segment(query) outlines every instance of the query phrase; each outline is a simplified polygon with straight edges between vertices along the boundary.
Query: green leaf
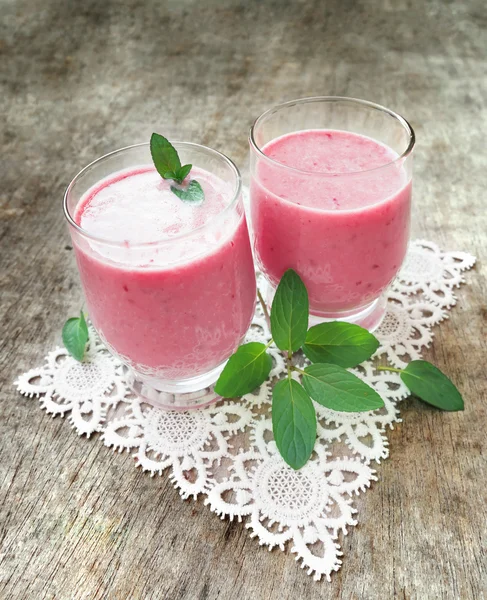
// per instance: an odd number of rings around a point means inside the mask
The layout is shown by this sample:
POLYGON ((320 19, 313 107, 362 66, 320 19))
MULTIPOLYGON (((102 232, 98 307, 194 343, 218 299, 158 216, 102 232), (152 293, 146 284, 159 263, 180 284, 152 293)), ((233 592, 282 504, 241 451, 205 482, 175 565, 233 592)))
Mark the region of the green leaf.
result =
POLYGON ((82 361, 84 356, 86 344, 88 340, 88 329, 85 318, 82 312, 80 312, 80 318, 71 318, 67 320, 63 327, 62 334, 63 343, 70 354, 78 361, 82 361))
POLYGON ((181 184, 186 177, 188 175, 192 168, 192 164, 188 164, 183 166, 182 166, 177 172, 173 178, 174 179, 179 183, 181 184))
POLYGON ((464 402, 458 390, 451 380, 436 367, 427 361, 420 360, 416 360, 409 363, 400 375, 401 379, 412 393, 423 401, 438 408, 448 411, 458 411, 464 409, 464 402))
POLYGON ((273 340, 279 349, 293 352, 298 350, 305 341, 308 324, 309 303, 307 289, 299 276, 294 270, 290 269, 285 272, 278 285, 272 305, 270 320, 273 340))
POLYGON ((264 344, 256 342, 250 342, 239 347, 235 353, 231 356, 216 383, 214 392, 223 397, 231 398, 249 393, 262 384, 268 377, 272 367, 272 357, 266 352, 267 348, 264 344))
POLYGON ((360 326, 339 321, 335 322, 324 323, 311 327, 308 331, 303 349, 304 353, 312 362, 331 363, 347 368, 356 366, 371 357, 380 345, 376 337, 360 326))
POLYGON ((303 378, 303 385, 313 400, 326 407, 335 411, 354 412, 359 412, 379 409, 384 406, 384 402, 377 392, 356 376, 340 366, 331 364, 314 364, 305 368, 303 378))
POLYGON ((178 172, 181 167, 180 159, 176 150, 166 138, 161 135, 156 133, 152 133, 150 145, 151 156, 157 171, 165 179, 174 179, 174 175, 178 172))
POLYGON ((195 205, 199 205, 203 202, 204 198, 204 193, 200 183, 193 179, 185 189, 171 186, 171 191, 182 200, 188 203, 195 205))
POLYGON ((274 438, 278 449, 285 462, 294 469, 299 469, 306 464, 313 450, 316 439, 317 424, 315 410, 308 394, 298 382, 290 378, 287 378, 278 382, 273 388, 272 409, 272 421, 274 438))

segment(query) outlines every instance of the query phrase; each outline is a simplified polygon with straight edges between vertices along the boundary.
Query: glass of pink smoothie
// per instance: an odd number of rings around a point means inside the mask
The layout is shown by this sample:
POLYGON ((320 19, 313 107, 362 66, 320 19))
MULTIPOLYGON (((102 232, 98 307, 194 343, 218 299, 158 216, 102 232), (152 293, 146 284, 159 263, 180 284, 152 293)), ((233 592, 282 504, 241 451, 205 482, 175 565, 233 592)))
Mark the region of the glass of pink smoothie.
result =
POLYGON ((408 243, 411 200, 412 154, 415 139, 413 130, 404 118, 381 106, 360 100, 337 97, 315 97, 288 102, 266 111, 256 120, 250 132, 251 200, 251 219, 255 257, 269 284, 267 298, 270 304, 276 286, 286 269, 292 268, 299 273, 308 288, 312 324, 328 320, 345 320, 373 330, 380 324, 385 312, 386 290, 396 275, 404 259, 408 243))
POLYGON ((245 336, 254 312, 256 293, 255 273, 241 194, 241 177, 233 162, 218 152, 196 144, 174 142, 182 163, 193 165, 189 178, 198 180, 206 194, 203 203, 197 206, 186 203, 170 191, 173 181, 162 179, 153 166, 148 144, 136 145, 113 152, 93 162, 79 173, 67 188, 64 205, 91 322, 106 345, 128 368, 128 378, 137 394, 152 404, 167 409, 184 409, 204 406, 218 399, 213 387, 226 361, 245 336))

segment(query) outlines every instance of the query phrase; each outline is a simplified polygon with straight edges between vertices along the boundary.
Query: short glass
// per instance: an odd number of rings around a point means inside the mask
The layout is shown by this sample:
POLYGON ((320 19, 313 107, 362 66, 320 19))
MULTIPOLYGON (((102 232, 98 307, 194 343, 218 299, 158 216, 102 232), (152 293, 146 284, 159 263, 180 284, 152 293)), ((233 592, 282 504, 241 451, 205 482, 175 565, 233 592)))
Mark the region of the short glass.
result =
POLYGON ((303 279, 308 289, 312 324, 330 320, 345 320, 373 330, 380 324, 386 309, 386 290, 396 275, 405 257, 409 236, 412 175, 412 153, 415 141, 414 131, 406 120, 388 109, 366 101, 340 97, 314 97, 287 102, 264 112, 255 122, 250 131, 250 160, 251 174, 250 203, 254 253, 259 266, 269 283, 266 298, 270 305, 277 283, 286 269, 293 268, 303 279), (392 149, 397 155, 380 166, 351 172, 331 172, 315 162, 314 169, 306 170, 294 168, 266 155, 266 144, 285 135, 310 130, 337 130, 365 136, 392 149), (347 208, 320 206, 321 198, 334 196, 347 197, 347 208), (367 206, 360 205, 363 191, 367 190, 367 206))
POLYGON ((231 160, 215 150, 191 143, 174 142, 183 164, 190 163, 218 177, 227 184, 228 197, 221 211, 211 216, 205 224, 187 233, 164 238, 152 243, 131 244, 106 240, 89 233, 76 222, 76 206, 104 180, 119 172, 152 164, 149 144, 141 144, 117 150, 95 161, 82 170, 69 185, 64 196, 64 210, 68 223, 91 322, 109 350, 129 368, 129 380, 138 395, 153 405, 167 409, 183 409, 203 407, 219 399, 212 388, 226 361, 244 338, 254 313, 256 294, 255 273, 242 199, 240 173, 231 160))

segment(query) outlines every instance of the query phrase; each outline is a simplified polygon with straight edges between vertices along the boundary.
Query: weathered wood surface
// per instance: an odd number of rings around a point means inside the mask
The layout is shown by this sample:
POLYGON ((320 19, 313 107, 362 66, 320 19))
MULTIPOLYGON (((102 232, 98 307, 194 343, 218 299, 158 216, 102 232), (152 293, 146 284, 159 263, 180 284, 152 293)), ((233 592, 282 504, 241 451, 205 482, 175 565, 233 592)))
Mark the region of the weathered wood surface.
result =
POLYGON ((216 599, 479 599, 487 597, 486 392, 486 271, 483 259, 487 249, 486 172, 486 14, 484 1, 404 0, 215 1, 57 0, 0 0, 1 138, 0 182, 1 290, 0 598, 5 599, 211 600, 216 599), (336 94, 367 98, 394 108, 408 117, 417 131, 413 235, 435 240, 444 248, 469 250, 480 259, 449 320, 442 324, 427 356, 453 377, 465 395, 466 411, 448 415, 408 400, 402 408, 403 423, 390 433, 391 458, 379 467, 380 480, 358 502, 360 524, 343 540, 344 566, 330 583, 316 583, 297 566, 292 555, 267 551, 251 540, 242 524, 222 522, 199 502, 183 502, 165 477, 151 478, 134 468, 133 459, 104 448, 97 439, 77 439, 66 422, 46 416, 34 401, 19 397, 11 386, 16 375, 40 363, 45 353, 59 342, 61 321, 79 308, 82 296, 61 212, 62 190, 77 169, 109 150, 147 139, 155 128, 171 138, 190 139, 223 150, 247 172, 247 129, 255 116, 277 101, 314 94, 336 94))

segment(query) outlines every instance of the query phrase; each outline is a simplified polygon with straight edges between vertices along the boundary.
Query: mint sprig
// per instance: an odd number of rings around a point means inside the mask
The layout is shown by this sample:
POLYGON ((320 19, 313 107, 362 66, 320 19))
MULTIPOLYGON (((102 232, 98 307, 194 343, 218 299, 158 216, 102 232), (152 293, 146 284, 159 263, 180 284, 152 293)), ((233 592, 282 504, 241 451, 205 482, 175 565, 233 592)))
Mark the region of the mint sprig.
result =
MULTIPOLYGON (((350 412, 371 411, 381 409, 384 403, 378 392, 345 368, 370 358, 378 348, 379 342, 374 336, 359 326, 342 322, 325 323, 307 329, 309 304, 306 287, 295 271, 288 270, 283 276, 275 294, 270 317, 272 338, 267 345, 257 342, 244 344, 230 357, 215 386, 216 393, 227 398, 244 395, 253 391, 268 379, 273 363, 268 349, 273 342, 286 354, 287 376, 274 385, 272 396, 272 426, 276 445, 285 462, 294 469, 300 469, 311 458, 316 440, 317 422, 313 400, 331 410, 350 412), (293 364, 293 353, 301 349, 313 363, 302 369, 293 364), (294 378, 301 376, 301 383, 294 378)), ((403 382, 413 394, 426 403, 446 411, 464 410, 464 402, 458 390, 448 377, 428 361, 414 360, 403 369, 378 365, 377 370, 387 370, 399 373, 403 382)), ((83 360, 88 340, 88 326, 81 311, 80 316, 66 320, 62 333, 63 343, 70 354, 78 361, 83 360)))
MULTIPOLYGON (((311 457, 316 439, 316 414, 312 400, 331 410, 350 412, 361 412, 381 409, 385 404, 377 391, 347 369, 371 358, 380 345, 378 339, 362 327, 344 322, 323 323, 308 329, 309 303, 306 287, 296 272, 291 269, 285 272, 276 291, 269 320, 273 339, 266 345, 254 342, 240 347, 229 360, 215 386, 215 391, 223 397, 230 398, 250 393, 266 380, 271 370, 272 360, 266 350, 273 343, 286 354, 287 376, 274 385, 272 397, 272 421, 274 438, 278 449, 285 462, 294 469, 300 469, 311 457), (301 369, 293 364, 293 352, 302 351, 313 364, 301 369), (301 375, 301 383, 294 378, 301 375)), ((437 368, 426 361, 412 361, 404 370, 387 367, 376 367, 398 372, 402 380, 412 393, 425 402, 444 410, 462 410, 464 405, 460 393, 451 381, 437 368)))
MULTIPOLYGON (((182 165, 177 151, 165 137, 156 133, 152 133, 150 141, 150 150, 153 162, 156 169, 163 179, 171 179, 181 186, 192 169, 192 164, 182 165)), ((171 186, 171 191, 183 201, 196 205, 200 204, 204 199, 204 193, 200 184, 196 180, 192 180, 184 187, 171 186)))
POLYGON ((80 310, 80 317, 71 318, 66 321, 63 327, 62 334, 63 342, 70 355, 78 361, 82 361, 84 357, 86 346, 89 336, 87 324, 83 312, 80 310))

